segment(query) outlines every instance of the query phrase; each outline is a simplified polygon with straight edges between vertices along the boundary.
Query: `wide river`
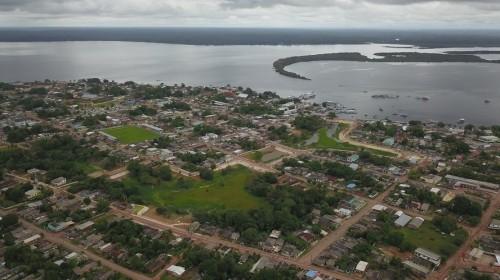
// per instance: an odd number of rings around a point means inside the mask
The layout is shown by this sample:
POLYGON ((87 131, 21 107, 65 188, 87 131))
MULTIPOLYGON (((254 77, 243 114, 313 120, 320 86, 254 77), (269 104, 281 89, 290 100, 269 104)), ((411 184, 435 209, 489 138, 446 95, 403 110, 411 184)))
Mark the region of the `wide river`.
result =
MULTIPOLYGON (((414 48, 392 48, 388 46, 371 44, 362 45, 276 46, 200 46, 120 42, 53 42, 49 43, 0 43, 0 81, 27 81, 48 79, 67 80, 96 77, 119 81, 133 80, 138 82, 175 84, 182 83, 193 85, 230 85, 248 87, 259 91, 272 90, 283 96, 298 95, 312 91, 317 95, 316 101, 333 101, 357 110, 358 114, 346 117, 358 118, 399 119, 406 115, 408 119, 434 120, 455 123, 462 117, 469 123, 480 124, 500 124, 500 64, 456 63, 429 64, 425 63, 314 62, 292 65, 287 69, 313 79, 309 81, 288 78, 275 73, 271 65, 275 59, 291 56, 333 52, 360 52, 371 57, 376 52, 397 52, 414 51, 414 48), (373 94, 384 94, 400 97, 393 99, 373 99, 373 94), (426 97, 427 101, 422 101, 421 97, 426 97)), ((444 49, 423 49, 419 52, 442 52, 444 49)), ((483 55, 487 59, 500 59, 500 55, 483 55)), ((468 50, 464 49, 445 49, 450 50, 468 50)))

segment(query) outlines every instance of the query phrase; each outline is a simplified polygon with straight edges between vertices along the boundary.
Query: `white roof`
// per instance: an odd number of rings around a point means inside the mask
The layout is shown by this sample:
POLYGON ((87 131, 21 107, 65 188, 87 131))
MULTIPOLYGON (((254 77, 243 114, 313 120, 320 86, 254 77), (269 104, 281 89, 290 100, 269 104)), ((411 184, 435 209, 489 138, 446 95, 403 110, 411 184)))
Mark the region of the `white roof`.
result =
POLYGON ((388 208, 386 206, 379 204, 377 204, 373 206, 372 209, 373 210, 380 211, 384 211, 388 208))
POLYGON ((35 240, 39 239, 41 236, 40 234, 36 234, 24 240, 23 243, 26 244, 30 243, 35 240))
POLYGON ((167 271, 171 272, 177 275, 178 276, 182 276, 184 274, 185 270, 185 268, 180 266, 172 265, 171 266, 167 268, 167 271))
POLYGON ((357 265, 356 266, 356 270, 362 272, 364 272, 366 270, 368 263, 364 261, 359 261, 357 265))
POLYGON ((79 255, 77 254, 79 253, 73 252, 69 254, 64 258, 69 259, 71 259, 79 255))
POLYGON ((434 187, 430 189, 430 193, 431 192, 436 194, 440 192, 440 189, 435 187, 434 187))

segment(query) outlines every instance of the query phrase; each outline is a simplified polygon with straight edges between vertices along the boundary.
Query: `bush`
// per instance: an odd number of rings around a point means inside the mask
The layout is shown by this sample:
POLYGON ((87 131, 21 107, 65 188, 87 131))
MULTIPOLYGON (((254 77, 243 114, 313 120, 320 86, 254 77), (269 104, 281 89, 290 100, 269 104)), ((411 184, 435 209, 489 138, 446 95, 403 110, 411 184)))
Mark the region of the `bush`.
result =
POLYGON ((214 176, 214 174, 212 170, 207 168, 201 168, 199 172, 200 173, 200 177, 205 180, 212 180, 214 176))

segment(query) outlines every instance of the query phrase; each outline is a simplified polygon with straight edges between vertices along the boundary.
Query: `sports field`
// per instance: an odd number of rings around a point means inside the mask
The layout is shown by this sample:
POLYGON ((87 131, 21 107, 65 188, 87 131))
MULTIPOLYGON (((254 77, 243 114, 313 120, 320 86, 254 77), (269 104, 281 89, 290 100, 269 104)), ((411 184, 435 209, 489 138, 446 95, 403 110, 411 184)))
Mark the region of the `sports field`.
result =
MULTIPOLYGON (((254 174, 251 170, 241 166, 231 168, 225 172, 215 172, 213 180, 207 181, 199 179, 176 178, 171 181, 161 183, 157 186, 140 186, 140 198, 145 202, 157 206, 172 207, 189 210, 210 209, 251 209, 264 206, 265 202, 261 199, 252 195, 245 190, 245 185, 253 178, 254 174), (182 180, 182 184, 178 183, 182 180)), ((140 184, 136 181, 129 178, 124 181, 125 184, 140 184)))
POLYGON ((132 144, 155 139, 159 137, 159 134, 151 130, 145 128, 129 125, 124 126, 116 127, 105 129, 104 128, 104 132, 112 136, 117 138, 121 143, 126 144, 132 144))

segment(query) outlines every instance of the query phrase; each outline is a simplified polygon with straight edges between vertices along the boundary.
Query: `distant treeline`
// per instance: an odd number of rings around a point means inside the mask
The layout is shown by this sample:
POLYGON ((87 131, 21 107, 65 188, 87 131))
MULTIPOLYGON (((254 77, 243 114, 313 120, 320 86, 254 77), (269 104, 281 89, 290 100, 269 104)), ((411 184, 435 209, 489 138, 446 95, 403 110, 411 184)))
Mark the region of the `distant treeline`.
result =
POLYGON ((38 27, 32 28, 0 28, 0 42, 44 42, 67 41, 113 41, 146 42, 198 45, 308 45, 331 44, 364 44, 368 43, 412 45, 429 48, 462 47, 500 47, 500 31, 496 30, 405 30, 343 29, 310 29, 270 28, 124 28, 38 27))

